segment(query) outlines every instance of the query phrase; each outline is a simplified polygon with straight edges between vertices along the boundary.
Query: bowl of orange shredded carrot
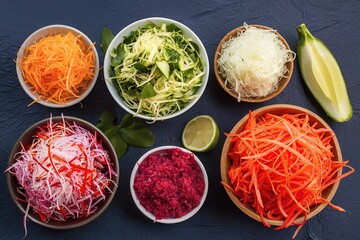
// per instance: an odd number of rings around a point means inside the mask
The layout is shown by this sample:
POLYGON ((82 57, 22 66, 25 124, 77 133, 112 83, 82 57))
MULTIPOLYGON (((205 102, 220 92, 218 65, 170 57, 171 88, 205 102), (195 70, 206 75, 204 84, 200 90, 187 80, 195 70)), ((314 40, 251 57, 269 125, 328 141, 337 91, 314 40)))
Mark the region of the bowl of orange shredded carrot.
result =
POLYGON ((348 161, 343 161, 340 146, 335 134, 326 122, 314 113, 301 107, 285 104, 277 104, 264 107, 251 111, 234 126, 230 133, 226 133, 227 137, 223 147, 221 158, 221 173, 222 183, 229 197, 239 209, 252 218, 260 222, 265 226, 277 226, 275 230, 283 229, 293 225, 298 226, 293 236, 294 238, 306 221, 322 211, 328 205, 337 211, 346 211, 331 202, 338 188, 340 180, 354 172, 353 168, 348 165, 348 161), (343 174, 343 168, 347 170, 343 174))
POLYGON ((110 142, 103 133, 90 123, 78 118, 67 116, 58 116, 41 120, 30 127, 19 137, 12 150, 9 157, 8 166, 6 170, 8 187, 11 197, 17 206, 24 214, 23 223, 26 237, 28 219, 42 226, 54 229, 69 229, 82 226, 94 220, 102 214, 110 204, 116 192, 119 180, 119 165, 116 153, 110 142))
POLYGON ((48 25, 34 32, 24 41, 17 54, 16 65, 17 76, 24 91, 34 100, 28 104, 38 103, 48 107, 57 108, 68 107, 79 103, 90 93, 94 86, 98 77, 99 69, 99 60, 95 44, 82 32, 72 27, 64 25, 48 25))

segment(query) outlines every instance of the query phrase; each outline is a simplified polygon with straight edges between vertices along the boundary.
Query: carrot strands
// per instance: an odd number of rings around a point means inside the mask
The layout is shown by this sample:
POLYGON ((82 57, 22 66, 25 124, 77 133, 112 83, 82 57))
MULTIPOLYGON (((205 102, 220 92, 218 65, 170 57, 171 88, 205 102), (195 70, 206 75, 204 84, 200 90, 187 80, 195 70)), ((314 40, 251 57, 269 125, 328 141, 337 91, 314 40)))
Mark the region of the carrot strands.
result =
POLYGON ((64 104, 77 98, 87 89, 95 73, 95 54, 93 50, 85 45, 80 35, 77 36, 70 32, 65 34, 50 35, 40 39, 39 41, 26 47, 24 51, 24 55, 19 57, 19 61, 17 63, 20 68, 26 84, 28 84, 31 91, 37 95, 39 99, 34 101, 27 106, 29 106, 41 99, 45 101, 60 104, 64 104))
POLYGON ((354 172, 353 168, 347 165, 348 161, 339 162, 333 161, 332 144, 334 133, 330 130, 318 127, 318 123, 311 123, 308 114, 285 114, 281 115, 267 114, 259 118, 250 111, 248 119, 243 130, 234 134, 226 134, 230 141, 230 148, 228 155, 232 162, 228 174, 231 184, 222 184, 234 193, 245 206, 252 207, 259 216, 262 223, 266 226, 270 227, 267 220, 283 220, 282 225, 274 229, 279 230, 294 225, 298 226, 294 238, 307 219, 311 209, 314 205, 324 203, 339 211, 345 210, 329 202, 324 194, 324 190, 354 172), (349 169, 346 173, 341 173, 344 166, 349 169))

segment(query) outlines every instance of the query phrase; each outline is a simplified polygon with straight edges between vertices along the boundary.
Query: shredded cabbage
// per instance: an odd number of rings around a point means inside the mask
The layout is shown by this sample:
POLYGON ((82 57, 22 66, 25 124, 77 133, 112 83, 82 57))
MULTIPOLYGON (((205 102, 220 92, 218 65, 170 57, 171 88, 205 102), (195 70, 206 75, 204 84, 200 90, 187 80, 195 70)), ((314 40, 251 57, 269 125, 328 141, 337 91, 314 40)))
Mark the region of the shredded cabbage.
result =
POLYGON ((202 82, 202 76, 205 74, 203 61, 199 54, 199 49, 197 45, 184 35, 182 30, 173 24, 157 26, 151 23, 132 32, 111 53, 112 60, 111 61, 110 79, 117 88, 120 94, 127 106, 138 114, 142 114, 157 119, 174 113, 183 108, 194 99, 198 97, 196 93, 202 82))
POLYGON ((281 79, 288 71, 286 63, 293 60, 292 51, 288 50, 284 44, 276 34, 274 30, 266 30, 251 26, 246 25, 246 30, 239 32, 237 36, 224 43, 222 47, 222 51, 218 60, 219 68, 219 72, 225 81, 225 85, 236 93, 239 101, 241 97, 255 98, 264 97, 276 90, 281 79))
POLYGON ((15 176, 19 184, 17 191, 20 196, 19 201, 27 202, 24 218, 25 237, 27 232, 26 221, 28 215, 31 208, 39 217, 43 222, 47 222, 51 220, 62 222, 70 219, 80 219, 88 216, 98 211, 99 204, 106 199, 107 193, 111 191, 110 185, 115 183, 112 179, 116 174, 111 166, 111 160, 109 154, 103 147, 102 143, 97 139, 97 135, 74 123, 69 122, 63 118, 61 122, 53 122, 52 117, 45 125, 37 127, 39 130, 33 138, 31 145, 25 146, 14 156, 15 161, 6 171, 15 176))

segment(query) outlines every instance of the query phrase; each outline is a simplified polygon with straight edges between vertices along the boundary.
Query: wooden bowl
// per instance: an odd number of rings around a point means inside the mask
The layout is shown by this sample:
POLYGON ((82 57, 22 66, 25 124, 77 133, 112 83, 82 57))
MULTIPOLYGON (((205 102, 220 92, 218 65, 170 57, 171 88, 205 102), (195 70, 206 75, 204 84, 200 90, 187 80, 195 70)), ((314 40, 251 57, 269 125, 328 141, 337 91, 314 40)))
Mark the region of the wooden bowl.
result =
MULTIPOLYGON (((74 123, 79 126, 89 131, 93 134, 96 134, 98 139, 106 151, 108 152, 113 169, 117 175, 113 177, 113 182, 109 184, 109 191, 105 192, 106 198, 97 205, 97 210, 88 216, 77 219, 70 218, 65 221, 56 221, 51 219, 47 222, 42 221, 38 214, 33 212, 34 211, 30 208, 27 218, 33 222, 45 227, 53 229, 70 229, 80 227, 98 218, 109 206, 115 195, 119 181, 120 176, 119 163, 115 150, 106 136, 97 128, 92 124, 82 119, 70 116, 64 116, 65 120, 70 123, 74 123)), ((39 127, 47 124, 51 119, 47 118, 36 123, 29 127, 18 139, 14 145, 10 154, 8 162, 8 168, 16 161, 16 155, 22 148, 22 146, 29 146, 33 142, 34 138, 39 131, 39 127)), ((27 202, 19 201, 19 199, 23 199, 23 193, 19 189, 20 185, 16 177, 7 171, 6 175, 9 192, 13 201, 22 213, 26 214, 27 202)), ((63 120, 62 116, 51 117, 54 124, 63 120)))
MULTIPOLYGON (((228 86, 225 86, 224 80, 219 71, 218 60, 221 54, 223 44, 229 40, 229 39, 237 36, 239 32, 246 30, 246 26, 241 26, 234 29, 224 36, 217 47, 214 58, 214 71, 218 82, 223 89, 230 95, 236 99, 238 98, 237 94, 228 86)), ((285 88, 288 84, 291 78, 293 72, 294 62, 293 60, 286 63, 286 66, 288 70, 286 74, 280 81, 277 90, 264 97, 255 98, 241 97, 241 101, 254 103, 267 101, 275 97, 281 93, 285 88)), ((290 50, 289 46, 285 39, 276 31, 275 32, 276 34, 283 43, 288 50, 290 50)), ((273 29, 265 26, 259 25, 246 25, 249 27, 254 27, 266 30, 273 30, 273 29)))
MULTIPOLYGON (((317 122, 317 128, 322 128, 331 129, 326 122, 314 113, 301 107, 285 104, 274 104, 276 105, 271 105, 260 108, 252 112, 257 120, 258 119, 265 114, 269 113, 277 115, 281 115, 285 113, 293 114, 306 113, 309 115, 309 120, 310 124, 317 122)), ((228 173, 232 162, 228 155, 229 149, 231 149, 232 145, 228 137, 225 142, 222 150, 220 167, 222 182, 232 187, 228 173)), ((248 216, 260 222, 261 222, 260 218, 253 208, 245 206, 231 190, 225 187, 225 189, 230 198, 236 206, 248 216)), ((333 161, 343 161, 339 143, 335 135, 334 135, 331 141, 333 155, 333 161)), ((322 196, 330 202, 337 190, 339 185, 339 181, 337 181, 322 192, 322 196)), ((230 133, 232 134, 241 132, 244 128, 248 119, 248 115, 246 115, 234 126, 230 133)), ((317 204, 311 207, 310 212, 307 217, 307 220, 311 218, 322 211, 328 204, 317 204)), ((264 220, 269 224, 275 226, 281 226, 283 222, 282 220, 273 220, 266 218, 264 220)), ((295 221, 295 223, 302 223, 305 219, 300 215, 295 221)), ((340 170, 335 177, 340 176, 343 172, 340 170)))

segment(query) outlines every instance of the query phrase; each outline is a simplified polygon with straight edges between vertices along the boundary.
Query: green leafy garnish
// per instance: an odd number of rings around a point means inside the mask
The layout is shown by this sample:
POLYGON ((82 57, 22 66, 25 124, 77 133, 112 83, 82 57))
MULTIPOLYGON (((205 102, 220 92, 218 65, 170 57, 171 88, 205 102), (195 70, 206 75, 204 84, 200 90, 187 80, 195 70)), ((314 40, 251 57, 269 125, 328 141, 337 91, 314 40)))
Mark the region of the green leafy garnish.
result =
POLYGON ((130 36, 124 36, 124 38, 123 42, 124 44, 128 44, 133 43, 136 39, 136 32, 134 31, 130 31, 132 32, 128 35, 130 36))
POLYGON ((124 61, 125 57, 125 51, 123 50, 123 46, 121 43, 116 49, 116 51, 111 52, 110 55, 112 57, 111 66, 113 66, 114 67, 119 65, 124 61))
POLYGON ((165 47, 166 55, 169 58, 170 62, 177 62, 180 58, 180 54, 175 50, 171 48, 167 47, 165 47))
POLYGON ((149 72, 149 69, 144 65, 138 62, 134 64, 135 69, 142 73, 146 73, 149 72))
POLYGON ((114 37, 112 33, 109 28, 104 28, 102 32, 102 39, 100 45, 101 50, 105 53, 107 49, 114 37))
POLYGON ((190 41, 190 43, 194 49, 195 51, 199 53, 200 50, 198 45, 194 42, 190 41))
POLYGON ((147 128, 143 122, 138 118, 134 117, 130 114, 126 114, 119 124, 117 124, 117 118, 115 114, 109 111, 106 111, 102 113, 96 126, 105 134, 110 141, 115 150, 118 157, 121 157, 125 153, 127 149, 127 144, 136 147, 149 147, 153 146, 155 141, 154 136, 149 128, 147 128))
POLYGON ((156 93, 154 89, 152 84, 149 82, 145 84, 141 92, 141 97, 142 99, 149 98, 156 95, 156 93))
POLYGON ((181 29, 174 24, 170 24, 166 26, 166 31, 169 32, 180 32, 182 35, 182 29, 181 29))

